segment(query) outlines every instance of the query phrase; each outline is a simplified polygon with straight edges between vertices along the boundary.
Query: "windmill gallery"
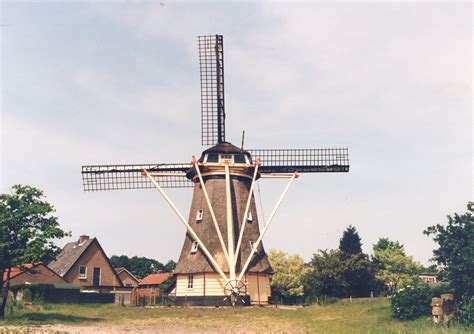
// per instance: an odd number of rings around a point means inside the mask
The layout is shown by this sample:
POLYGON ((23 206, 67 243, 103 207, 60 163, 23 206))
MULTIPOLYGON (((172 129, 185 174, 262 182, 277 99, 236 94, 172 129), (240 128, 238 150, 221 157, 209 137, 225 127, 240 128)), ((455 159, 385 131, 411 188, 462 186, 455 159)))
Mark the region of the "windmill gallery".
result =
POLYGON ((290 186, 299 173, 349 172, 348 150, 344 148, 318 149, 247 149, 237 147, 226 141, 225 133, 224 81, 223 37, 219 35, 198 36, 201 88, 201 133, 202 145, 211 147, 203 151, 199 159, 193 158, 192 163, 170 164, 90 165, 82 167, 83 185, 85 191, 156 188, 168 203, 186 229, 185 239, 175 271, 176 279, 176 305, 249 305, 255 303, 266 304, 271 294, 270 281, 272 270, 262 244, 262 240, 290 186), (287 178, 288 182, 269 217, 260 230, 253 192, 256 180, 262 178, 287 178), (188 219, 179 211, 163 188, 182 188, 193 187, 193 196, 188 219))

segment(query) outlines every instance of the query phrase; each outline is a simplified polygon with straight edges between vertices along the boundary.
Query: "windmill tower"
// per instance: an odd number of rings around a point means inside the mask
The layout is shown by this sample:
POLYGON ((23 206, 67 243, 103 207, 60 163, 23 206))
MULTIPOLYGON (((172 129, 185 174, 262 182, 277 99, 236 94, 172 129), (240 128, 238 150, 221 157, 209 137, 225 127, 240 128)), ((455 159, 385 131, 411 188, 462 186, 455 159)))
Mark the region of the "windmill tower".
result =
POLYGON ((318 149, 242 149, 225 141, 224 74, 223 39, 222 35, 198 36, 201 83, 201 115, 202 145, 211 146, 202 153, 199 159, 193 158, 192 163, 111 165, 91 165, 82 167, 83 185, 85 191, 156 188, 168 203, 186 229, 185 239, 175 271, 177 280, 176 301, 177 305, 235 305, 266 304, 270 295, 270 279, 272 270, 262 244, 262 240, 290 186, 300 173, 335 172, 349 172, 348 152, 346 148, 318 149), (261 178, 287 178, 288 182, 268 219, 260 230, 253 192, 256 181, 261 178), (193 198, 187 220, 174 204, 163 188, 182 188, 193 187, 193 198))

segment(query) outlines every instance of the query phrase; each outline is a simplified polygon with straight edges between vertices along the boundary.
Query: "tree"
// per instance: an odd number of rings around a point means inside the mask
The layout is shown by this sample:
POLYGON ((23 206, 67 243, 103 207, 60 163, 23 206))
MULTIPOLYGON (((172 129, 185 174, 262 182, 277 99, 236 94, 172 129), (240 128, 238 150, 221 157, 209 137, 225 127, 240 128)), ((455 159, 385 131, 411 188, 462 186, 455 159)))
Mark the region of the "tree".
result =
POLYGON ((397 241, 392 241, 387 238, 379 238, 379 239, 376 244, 373 245, 373 250, 374 252, 378 252, 383 251, 389 249, 396 249, 400 250, 404 253, 404 246, 397 241))
POLYGON ((172 260, 170 260, 164 265, 164 269, 166 272, 170 272, 174 271, 174 270, 176 266, 176 262, 172 260))
POLYGON ((162 271, 166 272, 170 272, 175 269, 176 263, 172 260, 168 261, 165 265, 157 260, 144 257, 140 257, 134 256, 130 258, 125 255, 118 256, 114 255, 109 259, 114 267, 124 267, 137 277, 142 278, 150 274, 155 273, 162 271))
POLYGON ((423 266, 417 262, 411 257, 406 255, 403 245, 400 244, 396 241, 394 242, 382 237, 373 247, 374 253, 373 258, 373 262, 376 268, 376 278, 384 282, 390 293, 393 293, 402 282, 410 282, 416 279, 417 275, 423 270, 423 266))
POLYGON ((346 269, 346 263, 341 258, 341 253, 337 250, 319 250, 319 254, 314 254, 309 264, 309 270, 304 279, 305 295, 314 300, 319 297, 324 296, 342 297, 345 296, 348 285, 347 281, 345 280, 344 273, 346 269))
POLYGON ((276 295, 284 299, 288 302, 294 302, 304 295, 304 289, 303 280, 305 273, 308 269, 305 267, 303 258, 298 255, 289 255, 283 251, 271 250, 268 257, 270 263, 274 271, 274 274, 272 278, 272 288, 276 295))
POLYGON ((42 191, 31 186, 15 185, 12 189, 12 194, 0 194, 0 285, 2 289, 0 309, 0 318, 4 318, 10 280, 10 274, 13 267, 23 268, 21 264, 42 262, 47 263, 59 253, 60 249, 54 245, 53 240, 62 238, 71 234, 65 232, 59 227, 58 218, 52 215, 55 211, 53 206, 46 201, 42 191))
POLYGON ((343 276, 347 284, 345 295, 350 296, 359 296, 357 297, 369 296, 370 292, 374 290, 375 280, 373 268, 368 256, 362 252, 362 246, 361 239, 355 227, 350 225, 343 233, 341 240, 340 238, 339 250, 341 254, 341 258, 345 263, 345 268, 343 276))
POLYGON ((343 256, 349 256, 354 254, 358 254, 362 253, 362 248, 361 239, 358 234, 356 228, 351 225, 343 232, 343 236, 340 240, 339 249, 343 256))
POLYGON ((445 268, 450 285, 454 290, 455 297, 459 299, 464 296, 471 297, 474 295, 474 218, 473 214, 474 210, 474 202, 469 202, 467 206, 467 212, 460 215, 455 212, 454 216, 447 215, 448 222, 446 226, 440 224, 428 227, 423 233, 429 236, 433 236, 433 240, 438 244, 438 248, 433 251, 434 255, 434 259, 437 263, 445 268))

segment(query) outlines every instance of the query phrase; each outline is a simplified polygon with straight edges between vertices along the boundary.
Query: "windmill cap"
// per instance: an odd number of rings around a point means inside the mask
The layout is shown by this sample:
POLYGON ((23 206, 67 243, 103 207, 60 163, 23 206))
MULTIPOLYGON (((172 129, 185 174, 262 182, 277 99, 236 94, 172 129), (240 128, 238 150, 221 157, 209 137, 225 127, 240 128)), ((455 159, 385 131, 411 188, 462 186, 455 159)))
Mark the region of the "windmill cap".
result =
POLYGON ((200 158, 201 161, 204 156, 204 155, 210 153, 231 154, 243 154, 247 155, 251 158, 251 154, 247 151, 240 148, 228 142, 222 142, 202 152, 201 159, 200 158))

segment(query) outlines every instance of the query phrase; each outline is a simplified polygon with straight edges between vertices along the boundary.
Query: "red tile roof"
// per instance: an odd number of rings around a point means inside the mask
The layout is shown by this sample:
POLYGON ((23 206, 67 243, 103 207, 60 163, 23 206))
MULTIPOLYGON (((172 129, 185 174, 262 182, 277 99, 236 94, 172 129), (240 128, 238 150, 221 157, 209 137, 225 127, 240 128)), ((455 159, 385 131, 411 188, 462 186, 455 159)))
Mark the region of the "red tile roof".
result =
MULTIPOLYGON (((12 279, 22 273, 24 271, 20 270, 23 268, 28 269, 30 269, 37 265, 34 265, 30 263, 28 264, 24 264, 20 266, 18 266, 11 268, 10 277, 10 279, 12 279)), ((7 279, 7 271, 5 271, 3 275, 3 280, 6 281, 7 279)))
POLYGON ((151 274, 145 277, 141 280, 139 284, 140 286, 145 285, 154 285, 163 283, 165 281, 172 276, 172 273, 160 273, 156 274, 151 274))

